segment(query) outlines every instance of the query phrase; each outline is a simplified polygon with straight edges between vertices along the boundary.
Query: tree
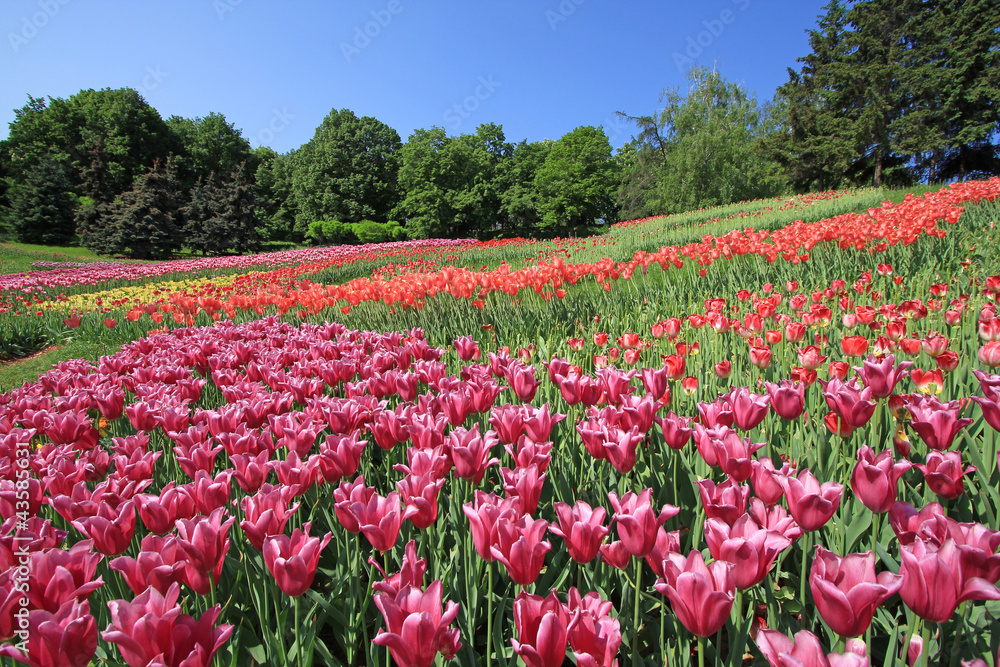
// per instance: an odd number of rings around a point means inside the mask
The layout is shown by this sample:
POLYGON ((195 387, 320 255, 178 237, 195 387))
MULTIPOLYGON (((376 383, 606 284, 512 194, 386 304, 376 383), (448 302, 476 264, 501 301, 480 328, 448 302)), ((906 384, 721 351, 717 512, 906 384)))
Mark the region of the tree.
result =
POLYGON ((259 218, 262 226, 262 236, 269 240, 279 240, 301 242, 306 236, 295 224, 299 209, 293 188, 293 174, 296 151, 281 155, 266 147, 256 149, 260 162, 255 176, 258 199, 260 206, 259 218))
POLYGON ((167 122, 183 147, 183 153, 175 158, 180 176, 187 185, 193 184, 198 178, 205 178, 212 174, 231 174, 242 164, 248 164, 250 175, 255 174, 257 157, 247 141, 233 124, 228 122, 222 113, 211 112, 207 116, 190 119, 177 116, 170 117, 167 122))
POLYGON ((318 127, 312 140, 297 150, 292 178, 292 191, 298 208, 295 231, 303 235, 312 221, 326 219, 335 219, 350 223, 366 219, 385 222, 398 200, 397 193, 398 153, 402 145, 398 133, 387 125, 371 117, 358 117, 348 109, 332 110, 318 127))
POLYGON ((100 142, 108 158, 108 185, 116 195, 130 188, 135 177, 144 172, 157 160, 162 160, 181 149, 179 142, 158 113, 134 89, 83 90, 67 99, 57 98, 42 99, 29 96, 28 104, 15 111, 15 120, 11 123, 8 146, 22 174, 46 156, 62 163, 75 193, 80 184, 79 176, 90 163, 90 150, 100 142))
POLYGON ((547 235, 562 235, 573 234, 599 221, 615 222, 614 194, 617 189, 617 178, 609 141, 603 130, 592 126, 582 126, 565 135, 551 147, 542 166, 535 175, 535 185, 539 198, 540 230, 547 235))
POLYGON ((523 141, 513 148, 509 159, 502 164, 498 176, 500 195, 499 234, 505 236, 531 236, 535 234, 541 219, 539 211, 540 205, 540 196, 535 184, 536 175, 543 165, 553 142, 531 142, 523 141))
POLYGON ((70 191, 70 184, 60 163, 51 158, 43 158, 27 171, 23 179, 10 189, 11 208, 10 217, 17 240, 22 242, 52 245, 64 245, 72 241, 75 233, 74 216, 76 204, 75 198, 70 191))
POLYGON ((123 253, 134 259, 160 259, 168 257, 181 248, 182 238, 180 232, 181 214, 180 207, 181 193, 172 159, 161 163, 157 162, 147 173, 136 178, 134 185, 110 206, 103 234, 91 235, 98 245, 91 248, 98 252, 101 247, 107 252, 123 253))
POLYGON ((183 210, 184 223, 183 232, 186 246, 208 255, 255 252, 260 250, 261 244, 257 229, 258 223, 257 214, 258 202, 251 186, 245 177, 246 166, 241 164, 224 179, 212 174, 198 181, 192 190, 190 200, 183 210))

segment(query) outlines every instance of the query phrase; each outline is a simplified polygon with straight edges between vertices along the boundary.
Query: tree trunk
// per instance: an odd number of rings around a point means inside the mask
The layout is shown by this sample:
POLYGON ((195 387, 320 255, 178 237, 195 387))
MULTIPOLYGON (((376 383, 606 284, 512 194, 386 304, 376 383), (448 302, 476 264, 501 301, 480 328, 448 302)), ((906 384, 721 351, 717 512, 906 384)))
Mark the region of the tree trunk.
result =
POLYGON ((881 149, 880 147, 875 154, 875 160, 874 187, 881 187, 882 183, 883 159, 881 149))

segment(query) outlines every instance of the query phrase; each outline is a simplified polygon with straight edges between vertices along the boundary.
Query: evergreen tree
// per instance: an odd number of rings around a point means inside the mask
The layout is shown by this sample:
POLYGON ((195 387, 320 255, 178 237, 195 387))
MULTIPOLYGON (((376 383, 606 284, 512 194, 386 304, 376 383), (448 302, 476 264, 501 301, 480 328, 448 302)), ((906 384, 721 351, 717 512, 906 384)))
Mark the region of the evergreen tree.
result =
POLYGON ((90 162, 80 173, 80 205, 76 212, 75 218, 76 230, 83 245, 101 254, 108 254, 114 250, 107 244, 110 236, 104 232, 104 227, 108 224, 106 219, 113 196, 109 180, 109 159, 104 149, 103 138, 98 137, 90 151, 90 162))
POLYGON ((163 163, 157 162, 147 173, 137 177, 131 190, 124 193, 110 207, 101 246, 110 248, 110 252, 123 253, 134 259, 162 259, 168 257, 181 248, 180 220, 181 216, 180 207, 181 193, 172 159, 163 163))
POLYGON ((70 183, 60 163, 50 157, 46 157, 39 160, 10 191, 11 211, 9 215, 17 240, 23 242, 50 245, 63 245, 73 241, 75 232, 74 217, 76 201, 70 190, 70 183))
POLYGON ((257 229, 257 210, 259 203, 245 174, 245 165, 241 164, 227 179, 223 180, 212 174, 206 179, 200 179, 192 190, 190 201, 183 211, 185 221, 183 229, 185 245, 209 255, 238 254, 260 251, 261 244, 257 229))

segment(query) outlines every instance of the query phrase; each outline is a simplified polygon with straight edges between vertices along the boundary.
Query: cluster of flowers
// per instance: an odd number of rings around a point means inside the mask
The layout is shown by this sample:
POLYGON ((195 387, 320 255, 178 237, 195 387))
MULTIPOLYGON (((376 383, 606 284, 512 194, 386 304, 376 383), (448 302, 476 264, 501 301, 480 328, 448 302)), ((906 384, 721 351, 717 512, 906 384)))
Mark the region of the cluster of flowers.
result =
POLYGON ((226 270, 249 271, 269 267, 294 267, 324 265, 337 266, 373 256, 388 256, 413 250, 446 248, 453 246, 459 247, 475 242, 470 240, 435 239, 431 240, 395 242, 354 246, 337 246, 299 249, 259 254, 144 263, 120 262, 101 262, 57 265, 46 271, 4 275, 0 277, 0 292, 12 292, 49 294, 58 289, 83 285, 97 286, 110 281, 138 281, 167 275, 226 270))

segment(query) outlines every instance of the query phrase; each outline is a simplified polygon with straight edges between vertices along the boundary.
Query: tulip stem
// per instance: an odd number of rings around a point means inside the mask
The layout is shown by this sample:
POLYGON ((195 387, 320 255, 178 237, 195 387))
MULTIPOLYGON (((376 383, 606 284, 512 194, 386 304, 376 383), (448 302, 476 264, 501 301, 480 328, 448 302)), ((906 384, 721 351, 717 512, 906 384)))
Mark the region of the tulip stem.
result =
POLYGON ((303 667, 304 663, 301 637, 300 632, 300 596, 295 596, 294 601, 295 629, 296 655, 299 667, 303 667))
POLYGON ((486 569, 486 574, 488 581, 487 606, 487 627, 486 650, 486 666, 491 667, 492 649, 492 626, 493 604, 493 589, 492 562, 487 562, 486 569))
POLYGON ((705 652, 704 637, 700 636, 697 636, 697 641, 698 663, 699 667, 704 667, 705 661, 705 652))
POLYGON ((800 602, 802 622, 803 629, 812 630, 808 621, 808 615, 806 599, 807 577, 807 565, 811 533, 805 532, 802 539, 803 547, 800 577, 800 602))
POLYGON ((636 558, 635 582, 634 583, 635 593, 633 615, 632 655, 632 663, 633 667, 638 666, 640 659, 638 647, 639 624, 640 610, 640 586, 643 558, 636 558))

